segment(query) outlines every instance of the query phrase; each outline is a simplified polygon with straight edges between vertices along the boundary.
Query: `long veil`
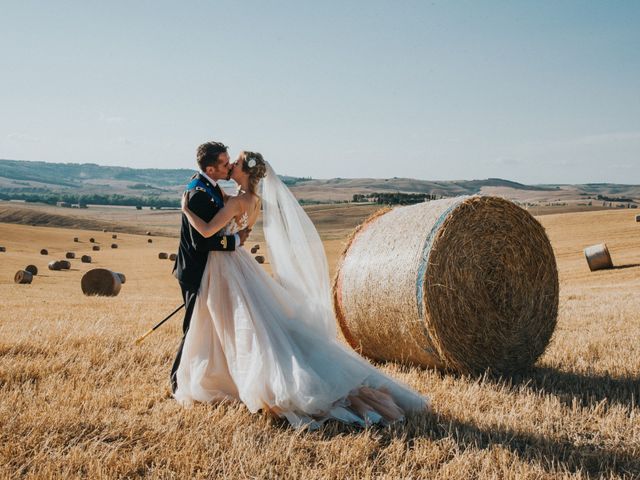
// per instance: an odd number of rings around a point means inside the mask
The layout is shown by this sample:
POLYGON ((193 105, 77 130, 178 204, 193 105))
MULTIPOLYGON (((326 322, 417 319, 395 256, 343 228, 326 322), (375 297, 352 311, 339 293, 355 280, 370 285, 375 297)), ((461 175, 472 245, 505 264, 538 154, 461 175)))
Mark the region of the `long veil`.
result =
POLYGON ((311 327, 321 331, 329 338, 336 338, 337 332, 332 306, 327 260, 322 242, 315 227, 292 193, 276 174, 270 164, 266 162, 266 175, 262 183, 263 225, 268 255, 276 281, 293 296, 299 300, 306 300, 306 304, 312 315, 304 315, 299 320, 306 323, 311 327))

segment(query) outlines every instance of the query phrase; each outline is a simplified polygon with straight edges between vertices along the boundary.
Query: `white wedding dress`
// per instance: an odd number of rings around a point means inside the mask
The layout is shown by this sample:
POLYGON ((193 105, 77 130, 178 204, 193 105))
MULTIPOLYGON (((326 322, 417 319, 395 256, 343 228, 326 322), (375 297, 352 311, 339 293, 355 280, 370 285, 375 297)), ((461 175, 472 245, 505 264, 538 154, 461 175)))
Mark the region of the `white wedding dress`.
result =
MULTIPOLYGON (((428 410, 428 398, 382 372, 337 339, 333 314, 329 319, 327 291, 322 294, 322 312, 311 292, 306 298, 298 283, 294 292, 276 272, 272 278, 243 247, 231 252, 210 252, 184 345, 180 364, 177 371, 177 389, 173 397, 185 406, 194 402, 242 401, 251 413, 263 410, 287 419, 293 427, 315 429, 330 419, 363 426, 374 423, 387 424, 404 420, 405 413, 428 410)), ((246 212, 237 223, 234 218, 225 229, 225 234, 232 234, 247 226, 246 212)), ((328 275, 321 270, 320 287, 328 288, 328 275)), ((294 254, 295 246, 281 245, 288 253, 287 263, 294 254)), ((276 250, 268 249, 275 258, 284 258, 276 250)), ((291 217, 288 220, 287 236, 292 230, 291 217)), ((268 227, 265 223, 265 235, 269 241, 268 227)))

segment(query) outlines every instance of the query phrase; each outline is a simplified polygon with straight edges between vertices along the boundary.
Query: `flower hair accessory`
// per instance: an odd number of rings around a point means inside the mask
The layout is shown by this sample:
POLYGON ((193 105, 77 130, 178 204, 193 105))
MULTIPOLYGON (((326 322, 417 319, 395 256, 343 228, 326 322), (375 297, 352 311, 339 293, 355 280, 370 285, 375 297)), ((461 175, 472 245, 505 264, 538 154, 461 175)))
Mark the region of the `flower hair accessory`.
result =
POLYGON ((255 167, 256 165, 256 160, 253 158, 251 158, 247 163, 248 167, 251 168, 255 167))

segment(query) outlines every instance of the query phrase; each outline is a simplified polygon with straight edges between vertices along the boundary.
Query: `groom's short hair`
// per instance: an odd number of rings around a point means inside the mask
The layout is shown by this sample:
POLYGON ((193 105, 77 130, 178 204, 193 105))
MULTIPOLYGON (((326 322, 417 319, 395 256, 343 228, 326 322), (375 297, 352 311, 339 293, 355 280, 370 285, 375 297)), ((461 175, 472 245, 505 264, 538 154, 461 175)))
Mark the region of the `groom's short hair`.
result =
POLYGON ((197 150, 197 161, 199 168, 203 171, 209 166, 216 166, 219 159, 219 154, 227 152, 228 147, 220 142, 207 142, 199 146, 197 150))

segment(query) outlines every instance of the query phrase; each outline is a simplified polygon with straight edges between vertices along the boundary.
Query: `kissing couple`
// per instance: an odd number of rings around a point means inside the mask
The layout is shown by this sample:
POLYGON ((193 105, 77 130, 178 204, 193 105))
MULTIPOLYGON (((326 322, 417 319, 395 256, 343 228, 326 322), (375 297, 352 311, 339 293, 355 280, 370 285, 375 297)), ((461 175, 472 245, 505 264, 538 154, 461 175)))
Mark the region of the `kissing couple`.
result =
POLYGON ((198 147, 197 160, 199 171, 188 185, 182 200, 182 222, 179 251, 173 271, 181 286, 186 308, 183 326, 184 335, 171 371, 173 397, 184 406, 191 405, 194 401, 213 403, 224 401, 242 402, 251 413, 261 412, 285 419, 295 428, 317 429, 329 419, 364 427, 373 424, 385 425, 404 421, 406 412, 429 411, 429 398, 384 373, 339 340, 332 305, 327 260, 318 232, 291 192, 260 154, 243 150, 231 164, 227 146, 219 142, 208 142, 198 147), (267 253, 273 274, 269 275, 242 246, 261 212, 267 253), (219 180, 234 180, 240 188, 237 196, 229 196, 218 185, 219 180))

